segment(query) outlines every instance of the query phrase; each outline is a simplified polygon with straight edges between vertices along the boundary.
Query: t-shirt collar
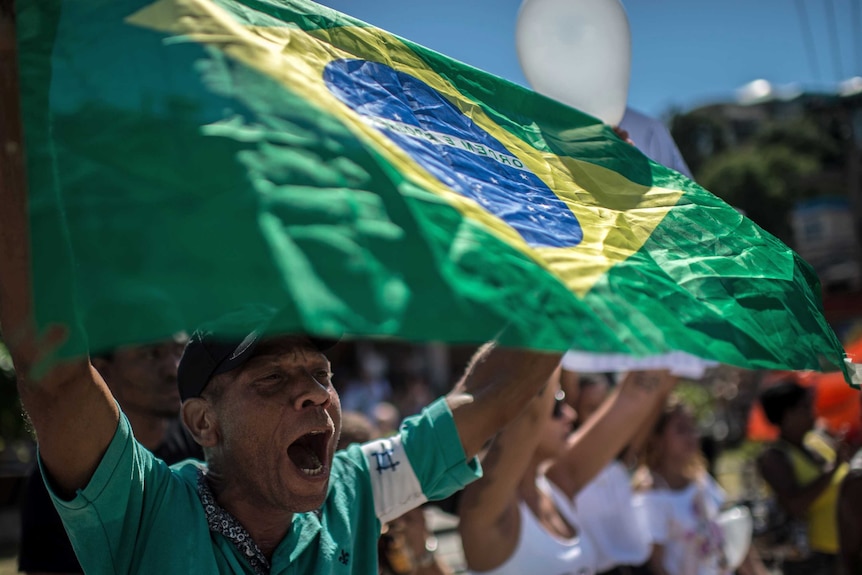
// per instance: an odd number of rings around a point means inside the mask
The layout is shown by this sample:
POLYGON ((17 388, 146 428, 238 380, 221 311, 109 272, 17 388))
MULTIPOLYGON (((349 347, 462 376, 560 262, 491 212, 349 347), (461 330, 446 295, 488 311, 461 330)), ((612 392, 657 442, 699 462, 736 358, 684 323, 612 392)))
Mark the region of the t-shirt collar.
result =
POLYGON ((252 568, 256 575, 269 575, 271 570, 270 563, 247 531, 236 518, 218 504, 205 478, 206 474, 205 469, 198 469, 197 492, 203 506, 210 531, 220 534, 235 546, 252 568))

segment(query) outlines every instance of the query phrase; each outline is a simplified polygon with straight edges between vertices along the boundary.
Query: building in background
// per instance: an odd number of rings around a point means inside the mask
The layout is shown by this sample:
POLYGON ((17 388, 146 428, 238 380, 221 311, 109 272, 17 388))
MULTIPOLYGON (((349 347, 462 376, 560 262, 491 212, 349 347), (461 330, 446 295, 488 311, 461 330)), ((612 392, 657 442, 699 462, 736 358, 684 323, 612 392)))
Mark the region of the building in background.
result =
POLYGON ((792 213, 793 244, 796 250, 816 271, 826 292, 853 292, 862 288, 862 268, 859 264, 860 260, 860 248, 854 229, 853 213, 847 198, 824 197, 798 202, 792 213))

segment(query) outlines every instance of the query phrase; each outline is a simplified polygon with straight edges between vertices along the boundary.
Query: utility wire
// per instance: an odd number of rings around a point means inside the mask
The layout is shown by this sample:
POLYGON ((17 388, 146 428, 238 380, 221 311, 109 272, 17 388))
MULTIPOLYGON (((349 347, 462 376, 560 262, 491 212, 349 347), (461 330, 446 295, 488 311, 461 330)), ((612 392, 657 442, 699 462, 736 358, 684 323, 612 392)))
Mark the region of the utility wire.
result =
POLYGON ((860 0, 851 0, 851 15, 854 45, 855 73, 851 75, 862 76, 862 9, 860 9, 860 0))
POLYGON ((843 66, 840 51, 840 47, 835 9, 834 0, 826 0, 825 5, 827 20, 827 24, 829 28, 830 44, 832 55, 834 69, 836 76, 836 80, 840 81, 844 79, 843 66))
POLYGON ((803 0, 796 0, 797 13, 802 31, 802 35, 807 57, 815 80, 821 83, 821 76, 814 42, 809 20, 808 19, 803 0))

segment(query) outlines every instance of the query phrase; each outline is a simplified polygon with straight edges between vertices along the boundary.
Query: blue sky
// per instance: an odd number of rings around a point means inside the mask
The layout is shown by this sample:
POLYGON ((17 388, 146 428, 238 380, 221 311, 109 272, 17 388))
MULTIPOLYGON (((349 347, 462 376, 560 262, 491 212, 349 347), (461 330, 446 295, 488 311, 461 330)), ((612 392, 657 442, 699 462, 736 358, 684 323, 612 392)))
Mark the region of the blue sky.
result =
MULTIPOLYGON (((854 18, 862 4, 860 0, 624 0, 632 32, 633 53, 629 105, 658 116, 673 108, 687 109, 705 103, 732 99, 738 87, 761 78, 779 86, 797 84, 809 89, 834 90, 839 80, 862 74, 858 49, 862 40, 862 18, 854 18), (813 52, 808 50, 798 9, 801 3, 813 38, 813 52), (834 6, 836 35, 830 35, 829 6, 834 6), (837 70, 834 42, 837 41, 841 70, 837 70)), ((517 60, 514 39, 515 23, 520 0, 436 0, 429 2, 414 0, 323 0, 319 2, 515 82, 527 85, 517 60)))

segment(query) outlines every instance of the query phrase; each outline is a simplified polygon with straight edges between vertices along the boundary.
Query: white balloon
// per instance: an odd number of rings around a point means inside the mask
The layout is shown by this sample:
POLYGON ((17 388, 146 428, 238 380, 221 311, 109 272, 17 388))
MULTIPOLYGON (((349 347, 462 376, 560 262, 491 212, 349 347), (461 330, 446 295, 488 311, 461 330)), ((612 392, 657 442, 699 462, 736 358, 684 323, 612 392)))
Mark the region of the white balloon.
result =
POLYGON ((733 570, 738 568, 747 555, 751 541, 753 529, 753 521, 750 513, 746 507, 736 506, 721 513, 718 519, 718 524, 722 527, 724 534, 724 548, 729 567, 733 570))
POLYGON ((528 81, 534 90, 597 117, 612 126, 618 125, 624 115, 628 93, 631 62, 631 40, 629 26, 625 11, 619 0, 524 0, 521 6, 516 27, 516 46, 521 67, 528 81))

